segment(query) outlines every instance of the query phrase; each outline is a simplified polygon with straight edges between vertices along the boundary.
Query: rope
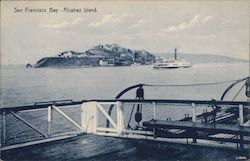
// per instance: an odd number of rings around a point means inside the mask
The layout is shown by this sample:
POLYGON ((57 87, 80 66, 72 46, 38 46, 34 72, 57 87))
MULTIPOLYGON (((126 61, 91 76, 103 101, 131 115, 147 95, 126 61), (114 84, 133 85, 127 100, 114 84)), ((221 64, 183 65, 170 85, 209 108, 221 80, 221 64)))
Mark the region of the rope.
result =
POLYGON ((234 100, 242 90, 245 85, 244 83, 243 85, 239 91, 237 93, 232 100, 233 102, 234 100))
POLYGON ((130 123, 134 109, 135 105, 135 103, 132 108, 131 112, 128 123, 127 128, 131 128, 130 123))
POLYGON ((165 87, 163 86, 168 87, 174 87, 189 86, 201 86, 210 85, 221 84, 234 82, 239 80, 230 80, 228 81, 215 82, 205 83, 190 84, 142 84, 145 86, 150 86, 161 87, 165 87))
MULTIPOLYGON (((134 103, 133 105, 130 116, 128 122, 127 128, 131 128, 130 123, 134 109, 135 105, 134 103)), ((136 97, 135 98, 136 100, 136 97)))

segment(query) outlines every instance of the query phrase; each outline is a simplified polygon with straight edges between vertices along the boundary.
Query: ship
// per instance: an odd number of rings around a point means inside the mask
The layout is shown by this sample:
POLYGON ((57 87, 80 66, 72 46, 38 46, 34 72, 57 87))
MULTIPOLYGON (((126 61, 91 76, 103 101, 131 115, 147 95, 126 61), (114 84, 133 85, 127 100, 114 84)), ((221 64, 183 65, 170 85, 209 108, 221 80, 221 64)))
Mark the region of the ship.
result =
POLYGON ((153 68, 158 69, 162 69, 179 68, 185 68, 192 67, 193 65, 192 63, 187 61, 183 58, 178 58, 177 53, 177 49, 175 49, 174 56, 174 58, 170 57, 171 58, 166 58, 162 59, 162 58, 156 60, 156 62, 153 67, 153 68))

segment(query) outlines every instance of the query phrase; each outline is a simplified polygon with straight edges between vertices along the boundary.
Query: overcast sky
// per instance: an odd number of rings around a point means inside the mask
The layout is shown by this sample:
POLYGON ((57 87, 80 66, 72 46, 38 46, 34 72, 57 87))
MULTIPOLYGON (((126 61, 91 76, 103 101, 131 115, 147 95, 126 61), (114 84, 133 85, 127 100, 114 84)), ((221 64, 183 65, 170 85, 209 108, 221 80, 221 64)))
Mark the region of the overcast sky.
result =
POLYGON ((212 2, 204 1, 180 1, 176 2, 172 1, 139 1, 135 2, 123 1, 108 1, 104 2, 100 1, 96 2, 89 1, 69 2, 70 1, 50 2, 42 1, 38 2, 28 1, 24 2, 20 1, 1 1, 1 60, 2 64, 23 64, 28 61, 34 63, 43 57, 56 55, 60 52, 67 50, 84 51, 89 49, 99 44, 116 43, 123 47, 134 49, 144 49, 153 53, 161 53, 172 52, 176 46, 180 52, 200 54, 216 54, 246 59, 249 59, 249 0, 244 1, 216 1, 212 2), (14 8, 25 9, 25 7, 32 8, 44 8, 48 10, 50 6, 57 9, 70 8, 97 8, 97 13, 67 13, 63 12, 57 13, 29 13, 23 12, 19 13, 13 12, 14 8))

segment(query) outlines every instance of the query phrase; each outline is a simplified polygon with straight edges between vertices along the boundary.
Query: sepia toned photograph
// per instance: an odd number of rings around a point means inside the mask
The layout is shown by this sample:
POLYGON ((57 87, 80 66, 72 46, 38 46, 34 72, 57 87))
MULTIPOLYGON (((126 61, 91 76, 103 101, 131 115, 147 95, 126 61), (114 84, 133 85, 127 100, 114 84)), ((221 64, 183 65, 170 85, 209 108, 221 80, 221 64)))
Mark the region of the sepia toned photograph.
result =
POLYGON ((2 0, 1 5, 0 90, 0 161, 245 161, 250 160, 250 0, 157 0, 140 0, 132 1, 98 0, 94 1, 84 0, 68 1, 2 0))

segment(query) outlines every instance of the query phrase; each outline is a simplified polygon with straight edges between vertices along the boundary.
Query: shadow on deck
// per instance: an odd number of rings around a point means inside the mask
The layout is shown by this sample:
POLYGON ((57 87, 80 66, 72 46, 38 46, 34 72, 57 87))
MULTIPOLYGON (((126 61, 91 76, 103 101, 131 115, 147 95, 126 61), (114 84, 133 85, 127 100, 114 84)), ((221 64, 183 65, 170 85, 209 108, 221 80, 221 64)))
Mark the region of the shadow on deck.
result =
POLYGON ((239 152, 227 150, 218 150, 211 148, 193 148, 181 149, 178 147, 179 150, 172 148, 174 146, 169 146, 169 144, 159 143, 153 141, 137 140, 124 139, 100 136, 92 135, 83 135, 72 138, 53 142, 41 144, 25 147, 4 151, 2 153, 2 159, 6 161, 45 161, 52 161, 58 160, 62 161, 67 160, 73 160, 77 161, 84 160, 97 160, 95 161, 104 160, 108 161, 113 160, 130 160, 134 161, 141 160, 207 160, 205 161, 214 160, 234 160, 238 158, 242 159, 246 158, 245 156, 240 154, 239 152))

